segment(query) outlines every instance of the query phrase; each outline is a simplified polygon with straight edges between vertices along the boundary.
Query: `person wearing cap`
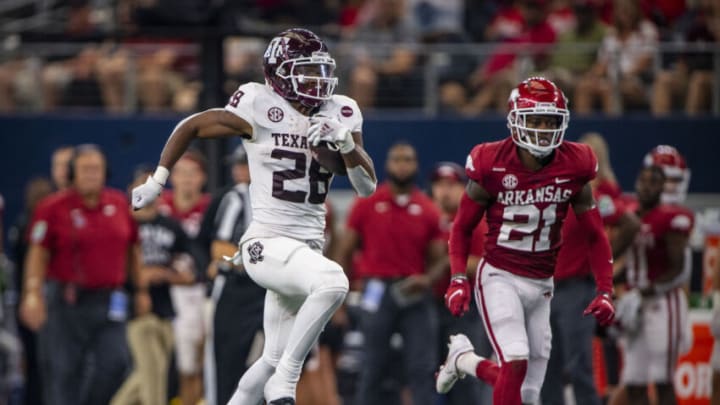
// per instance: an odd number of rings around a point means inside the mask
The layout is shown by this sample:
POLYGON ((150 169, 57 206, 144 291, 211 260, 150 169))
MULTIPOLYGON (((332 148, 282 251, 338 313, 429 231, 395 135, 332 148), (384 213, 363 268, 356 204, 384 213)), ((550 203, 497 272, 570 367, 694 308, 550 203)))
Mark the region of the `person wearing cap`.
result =
POLYGON ((250 180, 247 155, 240 144, 225 160, 230 167, 233 184, 217 193, 211 201, 200 228, 199 240, 210 253, 211 262, 208 268, 208 277, 213 280, 211 296, 211 317, 205 349, 205 398, 208 405, 225 404, 230 400, 241 377, 261 352, 251 353, 253 347, 261 347, 265 290, 254 282, 247 274, 241 264, 235 265, 222 257, 232 257, 237 249, 237 244, 251 221, 249 189, 250 180))
MULTIPOLYGON (((445 240, 449 239, 449 233, 462 196, 464 192, 467 179, 464 168, 457 163, 444 161, 436 163, 430 174, 430 195, 441 214, 441 225, 445 240)), ((439 319, 439 331, 440 341, 444 343, 452 335, 462 333, 468 336, 476 350, 484 357, 491 357, 493 350, 485 331, 484 326, 477 311, 470 311, 459 318, 454 318, 446 308, 444 302, 444 295, 451 278, 448 265, 442 277, 433 287, 439 319)), ((464 405, 470 403, 492 403, 492 387, 475 379, 463 379, 456 384, 452 391, 446 394, 446 405, 464 405)), ((485 234, 487 230, 487 224, 484 219, 475 230, 473 235, 467 268, 470 275, 474 277, 479 262, 484 250, 485 234)), ((445 358, 447 354, 447 346, 440 344, 439 351, 440 358, 445 358)))
POLYGON ((416 151, 409 143, 399 142, 389 148, 386 163, 387 181, 370 197, 357 199, 349 212, 346 229, 338 247, 337 260, 349 274, 354 270, 361 274, 364 284, 361 301, 360 330, 364 336, 365 354, 357 390, 356 405, 373 405, 396 402, 382 399, 383 382, 391 369, 399 367, 405 372, 406 381, 414 405, 433 405, 437 396, 431 383, 437 363, 437 312, 432 295, 431 287, 446 270, 447 262, 446 244, 440 228, 440 214, 428 196, 415 185, 418 166, 416 151), (389 364, 388 360, 391 349, 391 337, 397 331, 403 338, 403 364, 389 364), (357 268, 353 269, 353 255, 358 252, 357 268))

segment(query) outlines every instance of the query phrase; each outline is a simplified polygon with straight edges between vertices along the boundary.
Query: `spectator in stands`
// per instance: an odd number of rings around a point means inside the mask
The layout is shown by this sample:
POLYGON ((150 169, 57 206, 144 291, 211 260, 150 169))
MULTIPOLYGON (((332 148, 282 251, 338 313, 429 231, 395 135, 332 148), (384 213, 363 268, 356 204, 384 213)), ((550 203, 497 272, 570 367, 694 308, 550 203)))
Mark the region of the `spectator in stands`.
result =
MULTIPOLYGON (((689 115, 695 115, 708 110, 712 103, 712 90, 714 81, 713 64, 713 55, 708 52, 698 52, 689 51, 679 55, 674 65, 670 69, 659 72, 656 77, 653 87, 651 106, 652 112, 657 115, 665 115, 670 113, 674 107, 682 107, 677 104, 678 99, 684 101, 685 112, 689 115)), ((688 26, 682 34, 684 42, 694 46, 705 43, 717 43, 720 38, 720 4, 711 0, 702 0, 687 14, 688 26)))
MULTIPOLYGON (((30 180, 27 184, 25 190, 25 205, 23 211, 8 232, 12 258, 16 266, 14 285, 16 291, 22 291, 22 282, 25 272, 24 264, 29 245, 27 237, 30 222, 38 202, 53 192, 52 184, 47 178, 40 177, 30 180)), ((43 390, 37 356, 37 334, 20 322, 18 326, 20 338, 23 346, 23 361, 25 365, 25 405, 42 405, 42 394, 43 390)))
MULTIPOLYGON (((466 334, 478 353, 487 358, 492 356, 493 350, 478 311, 470 311, 460 318, 453 317, 445 306, 444 295, 450 281, 449 265, 445 270, 443 276, 432 288, 435 294, 435 302, 439 316, 439 336, 442 343, 439 358, 446 358, 448 347, 444 344, 451 336, 459 333, 466 334)), ((463 167, 453 162, 438 162, 430 174, 430 193, 433 201, 441 213, 441 221, 443 234, 446 241, 449 237, 450 229, 465 189, 467 178, 463 167)), ((492 388, 476 379, 463 379, 455 384, 452 391, 446 394, 446 404, 451 405, 460 405, 488 403, 492 403, 492 388)), ((485 234, 487 230, 487 223, 483 220, 476 229, 473 234, 467 267, 469 276, 474 278, 479 262, 484 250, 485 234)))
POLYGON ((242 146, 238 146, 229 158, 233 182, 232 186, 224 189, 214 197, 205 214, 200 231, 200 238, 210 253, 209 277, 213 279, 211 298, 213 305, 212 317, 205 347, 205 397, 208 405, 224 405, 230 400, 241 377, 257 358, 253 356, 252 349, 262 343, 263 315, 265 290, 250 279, 241 264, 237 266, 222 257, 232 257, 238 249, 237 244, 249 224, 252 217, 249 195, 249 187, 250 179, 246 152, 242 146))
POLYGON ((90 45, 81 50, 79 54, 65 61, 48 65, 43 72, 46 109, 53 109, 57 106, 91 108, 95 109, 104 108, 96 68, 100 55, 100 50, 94 46, 90 45))
POLYGON ((356 58, 351 76, 349 95, 357 101, 361 108, 374 107, 406 107, 419 106, 422 94, 421 73, 416 53, 417 37, 411 29, 402 0, 367 0, 363 12, 368 18, 360 24, 349 39, 356 45, 354 52, 356 58))
MULTIPOLYGON (((510 37, 504 37, 487 62, 475 70, 466 84, 455 82, 446 83, 441 87, 440 94, 441 103, 445 108, 469 115, 475 115, 483 112, 489 108, 505 111, 507 107, 507 95, 512 87, 519 81, 518 76, 527 76, 522 72, 529 67, 538 70, 546 69, 549 58, 548 50, 557 37, 547 21, 547 6, 545 0, 522 0, 516 5, 522 19, 522 30, 517 35, 514 24, 508 24, 507 29, 502 31, 502 35, 515 35, 510 37), (477 91, 473 94, 467 94, 466 87, 477 91), (527 57, 518 58, 521 53, 527 57)), ((507 11, 509 21, 518 22, 515 11, 507 11)))
POLYGON ((369 198, 355 200, 349 214, 346 231, 338 249, 338 261, 348 273, 352 273, 351 261, 354 253, 359 252, 358 272, 364 277, 365 284, 363 292, 361 329, 365 344, 365 354, 357 394, 356 405, 377 405, 383 402, 380 396, 383 381, 390 369, 403 369, 414 405, 434 404, 436 396, 433 385, 433 376, 437 363, 437 355, 433 349, 438 346, 437 315, 431 294, 431 286, 442 276, 447 264, 446 244, 442 237, 439 213, 430 199, 414 185, 418 164, 415 150, 409 143, 397 143, 389 149, 386 162, 387 181, 369 198), (396 331, 402 335, 404 365, 388 362, 391 335, 396 331))
POLYGON ((647 88, 653 76, 652 62, 656 51, 658 36, 657 30, 651 22, 643 18, 639 8, 638 0, 614 0, 614 26, 608 29, 600 49, 596 65, 577 83, 574 99, 575 111, 581 114, 591 113, 597 100, 601 104, 603 112, 607 114, 618 114, 624 109, 636 108, 647 104, 647 88))
MULTIPOLYGON (((137 224, 143 256, 141 271, 149 286, 149 292, 152 304, 152 312, 135 318, 128 325, 128 338, 134 364, 133 370, 112 400, 111 405, 153 404, 160 405, 167 403, 167 393, 168 371, 173 348, 173 339, 172 320, 175 314, 170 295, 170 285, 190 284, 195 280, 188 238, 178 222, 170 218, 159 215, 156 201, 141 209, 132 211, 132 216, 137 224)), ((134 180, 129 189, 143 183, 152 173, 146 169, 136 171, 134 180)))
POLYGON ((96 145, 80 145, 70 162, 72 188, 52 195, 40 202, 34 214, 30 234, 31 245, 27 255, 20 313, 22 320, 29 329, 39 332, 39 355, 45 390, 46 404, 70 405, 83 404, 107 404, 124 379, 130 365, 125 326, 128 298, 123 288, 128 271, 136 288, 135 309, 138 315, 149 313, 151 304, 146 281, 140 274, 141 255, 136 229, 128 209, 129 203, 122 192, 105 187, 107 163, 101 150, 96 145))
POLYGON ((62 191, 66 189, 70 186, 70 182, 68 174, 69 172, 69 162, 74 152, 74 148, 71 146, 60 146, 53 151, 51 158, 51 173, 52 185, 56 191, 62 191))
POLYGON ((606 26, 599 17, 598 11, 595 0, 579 0, 574 3, 573 9, 576 20, 573 28, 559 36, 557 44, 553 51, 550 66, 541 75, 555 82, 569 94, 573 94, 577 80, 589 71, 595 63, 597 51, 605 35, 606 26), (597 45, 593 50, 586 47, 592 45, 597 45))
MULTIPOLYGON (((180 378, 180 396, 182 405, 195 405, 202 397, 202 347, 204 340, 204 325, 205 287, 202 276, 195 285, 171 286, 171 294, 176 314, 173 325, 174 329, 177 364, 180 378)), ((173 190, 167 190, 160 196, 159 209, 160 213, 179 221, 183 229, 191 240, 191 248, 198 277, 207 265, 207 254, 198 243, 197 238, 204 214, 210 202, 210 196, 202 192, 206 181, 206 159, 198 150, 190 150, 181 157, 173 168, 169 178, 173 190)))
MULTIPOLYGON (((555 286, 551 308, 550 322, 552 330, 552 348, 542 392, 542 404, 561 405, 566 403, 564 391, 567 384, 572 387, 576 404, 601 405, 601 400, 596 390, 593 372, 593 357, 592 340, 595 334, 596 323, 593 317, 583 317, 575 308, 585 307, 591 302, 596 293, 596 288, 587 258, 588 246, 573 211, 569 210, 562 231, 563 245, 559 252, 554 276, 555 286)), ((590 183, 604 224, 613 230, 609 235, 614 258, 622 256, 632 242, 640 227, 640 222, 636 215, 626 207, 619 197, 621 193, 610 164, 608 147, 604 139, 598 134, 592 133, 583 136, 579 141, 591 146, 598 160, 598 176, 590 183)))

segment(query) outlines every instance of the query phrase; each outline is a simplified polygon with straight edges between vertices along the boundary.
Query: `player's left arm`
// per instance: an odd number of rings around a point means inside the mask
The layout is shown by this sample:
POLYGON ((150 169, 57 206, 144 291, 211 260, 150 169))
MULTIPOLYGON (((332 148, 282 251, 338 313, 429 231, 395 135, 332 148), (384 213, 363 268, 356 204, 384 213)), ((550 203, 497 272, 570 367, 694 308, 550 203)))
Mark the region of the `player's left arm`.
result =
POLYGON ((581 191, 575 195, 571 201, 579 226, 584 229, 589 241, 590 251, 589 261, 595 278, 598 294, 584 311, 584 315, 593 314, 601 325, 608 325, 614 317, 614 307, 612 303, 612 267, 613 263, 611 247, 604 229, 600 214, 594 200, 590 183, 584 185, 581 191))

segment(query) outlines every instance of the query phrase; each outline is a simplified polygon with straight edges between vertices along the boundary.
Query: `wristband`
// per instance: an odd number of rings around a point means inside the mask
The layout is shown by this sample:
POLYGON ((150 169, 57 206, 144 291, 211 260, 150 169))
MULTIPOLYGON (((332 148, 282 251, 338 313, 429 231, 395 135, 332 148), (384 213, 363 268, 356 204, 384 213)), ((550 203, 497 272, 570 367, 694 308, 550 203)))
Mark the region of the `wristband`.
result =
POLYGON ((456 274, 451 275, 451 280, 461 279, 466 280, 467 280, 467 276, 464 274, 460 273, 456 273, 456 274))
POLYGON ((355 148, 354 138, 353 140, 351 130, 347 130, 347 140, 341 145, 339 149, 342 154, 346 154, 352 152, 355 148))
POLYGON ((158 166, 152 176, 153 180, 154 180, 158 183, 164 186, 170 174, 168 169, 162 166, 158 166))

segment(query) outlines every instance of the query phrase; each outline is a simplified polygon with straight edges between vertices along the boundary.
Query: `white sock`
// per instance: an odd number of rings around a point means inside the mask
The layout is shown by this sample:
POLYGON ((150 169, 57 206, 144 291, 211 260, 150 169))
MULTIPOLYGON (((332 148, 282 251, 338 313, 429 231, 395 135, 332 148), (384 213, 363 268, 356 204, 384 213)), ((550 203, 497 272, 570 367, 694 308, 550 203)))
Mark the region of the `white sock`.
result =
POLYGON ((244 373, 235 392, 229 401, 227 405, 261 405, 263 402, 263 389, 270 376, 274 373, 275 369, 262 358, 260 358, 244 373))
POLYGON ((310 294, 299 310, 288 338, 288 342, 278 365, 275 373, 269 380, 265 390, 265 396, 268 401, 286 397, 295 398, 295 387, 299 379, 304 361, 326 324, 343 301, 346 293, 340 290, 324 290, 310 294))
POLYGON ((485 359, 471 351, 462 354, 457 357, 456 362, 456 367, 460 372, 474 377, 476 374, 477 367, 480 362, 485 359))

